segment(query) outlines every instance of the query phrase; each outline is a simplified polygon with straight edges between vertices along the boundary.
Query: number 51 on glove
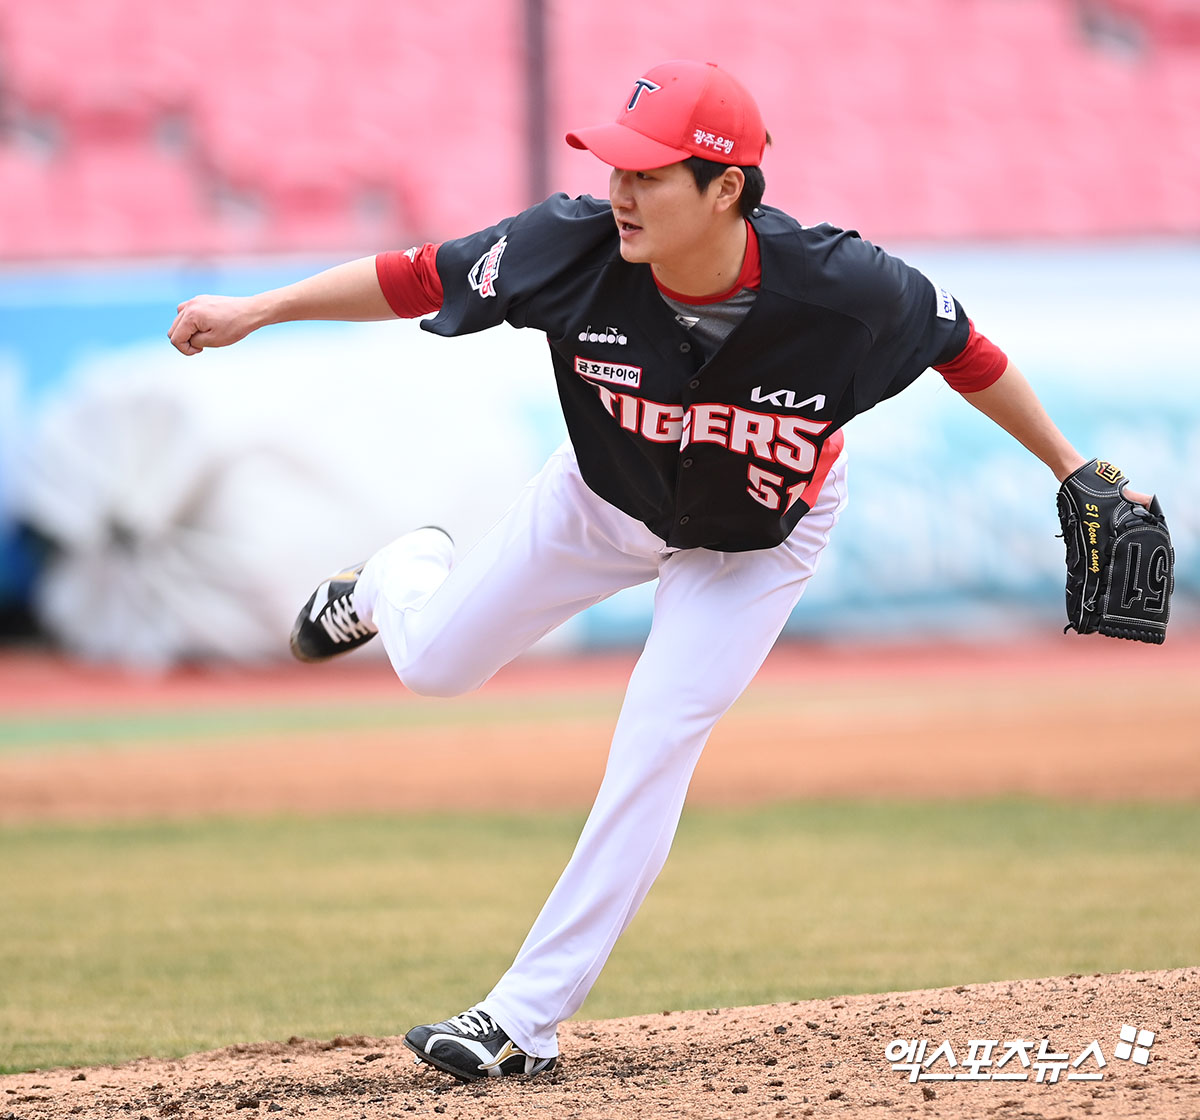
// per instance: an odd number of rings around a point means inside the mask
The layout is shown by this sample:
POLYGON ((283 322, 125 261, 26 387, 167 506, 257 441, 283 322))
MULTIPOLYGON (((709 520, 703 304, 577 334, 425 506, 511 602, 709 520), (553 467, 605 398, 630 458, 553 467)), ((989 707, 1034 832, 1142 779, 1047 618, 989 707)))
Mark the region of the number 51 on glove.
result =
POLYGON ((1066 548, 1066 588, 1067 628, 1083 634, 1095 632, 1114 637, 1159 644, 1164 641, 1174 580, 1174 554, 1166 521, 1156 497, 1148 508, 1125 498, 1122 490, 1128 481, 1115 465, 1093 459, 1063 480, 1057 495, 1058 512, 1066 548))

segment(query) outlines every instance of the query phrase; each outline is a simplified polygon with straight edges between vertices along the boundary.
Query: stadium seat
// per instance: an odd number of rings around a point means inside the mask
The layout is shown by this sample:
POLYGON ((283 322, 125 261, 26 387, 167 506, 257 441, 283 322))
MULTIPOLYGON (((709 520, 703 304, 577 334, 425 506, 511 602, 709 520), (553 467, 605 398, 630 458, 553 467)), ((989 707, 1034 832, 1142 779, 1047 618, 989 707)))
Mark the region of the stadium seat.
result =
POLYGON ((0 260, 24 260, 69 255, 73 231, 66 230, 51 206, 51 175, 44 158, 9 146, 0 146, 0 260))
POLYGON ((132 142, 120 145, 110 144, 81 145, 51 167, 51 196, 57 217, 73 234, 76 255, 88 257, 122 256, 139 257, 161 254, 203 254, 213 250, 212 212, 191 169, 181 160, 164 155, 144 145, 132 142))
POLYGON ((1200 4, 1195 0, 1110 0, 1109 7, 1132 18, 1142 27, 1152 46, 1156 48, 1194 50, 1200 46, 1200 4))
MULTIPOLYGON (((522 8, 518 0, 468 0, 454 9, 371 0, 209 0, 194 14, 150 0, 115 0, 83 5, 0 0, 0 63, 10 139, 1 163, 0 214, 27 213, 36 200, 61 189, 56 220, 0 231, 0 257, 187 251, 177 225, 186 216, 213 251, 268 252, 361 247, 373 238, 397 246, 469 232, 533 201, 527 175, 522 8), (145 197, 146 220, 133 222, 125 197, 145 197)), ((1088 42, 1077 7, 1063 0, 867 0, 860 4, 800 5, 764 0, 774 33, 763 36, 759 19, 729 26, 727 4, 694 0, 684 21, 671 6, 644 5, 637 15, 638 57, 608 11, 591 4, 550 6, 550 187, 603 194, 607 177, 594 161, 560 143, 566 128, 611 117, 632 66, 679 54, 716 59, 752 84, 777 143, 767 156, 768 199, 811 219, 859 225, 878 238, 1103 236, 1200 231, 1200 0, 1104 0, 1145 29, 1150 48, 1141 57, 1088 42)))

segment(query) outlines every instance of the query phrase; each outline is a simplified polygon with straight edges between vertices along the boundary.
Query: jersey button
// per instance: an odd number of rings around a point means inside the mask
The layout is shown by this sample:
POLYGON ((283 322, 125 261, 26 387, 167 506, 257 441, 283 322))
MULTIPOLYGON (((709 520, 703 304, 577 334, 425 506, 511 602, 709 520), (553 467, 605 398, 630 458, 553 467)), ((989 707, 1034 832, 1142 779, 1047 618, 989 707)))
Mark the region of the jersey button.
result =
POLYGON ((681 353, 686 353, 690 352, 691 348, 691 343, 684 341, 686 342, 681 343, 679 348, 681 353))
POLYGON ((700 387, 700 379, 694 379, 689 382, 689 388, 694 390, 700 387))
POLYGON ((693 464, 693 458, 685 458, 682 462, 682 466, 685 468, 690 468, 693 464))
POLYGON ((679 518, 679 525, 686 525, 690 520, 690 516, 685 514, 679 518))

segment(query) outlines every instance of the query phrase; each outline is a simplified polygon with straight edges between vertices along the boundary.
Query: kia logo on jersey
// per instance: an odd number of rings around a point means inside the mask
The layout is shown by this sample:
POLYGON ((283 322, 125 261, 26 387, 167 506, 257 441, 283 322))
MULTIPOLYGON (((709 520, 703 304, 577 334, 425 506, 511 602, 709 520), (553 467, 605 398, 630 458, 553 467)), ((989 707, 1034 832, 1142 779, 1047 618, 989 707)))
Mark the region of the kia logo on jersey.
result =
POLYGON ((778 408, 798 409, 813 406, 813 410, 818 412, 824 409, 826 402, 825 394, 816 394, 804 400, 799 400, 794 391, 786 389, 781 389, 770 392, 764 392, 762 386, 756 386, 751 391, 750 398, 753 403, 769 403, 778 408))
POLYGON ((477 260, 468 273, 468 281, 472 289, 480 294, 481 298, 495 297, 495 282, 500 272, 500 262, 506 248, 507 236, 503 236, 495 243, 477 260))

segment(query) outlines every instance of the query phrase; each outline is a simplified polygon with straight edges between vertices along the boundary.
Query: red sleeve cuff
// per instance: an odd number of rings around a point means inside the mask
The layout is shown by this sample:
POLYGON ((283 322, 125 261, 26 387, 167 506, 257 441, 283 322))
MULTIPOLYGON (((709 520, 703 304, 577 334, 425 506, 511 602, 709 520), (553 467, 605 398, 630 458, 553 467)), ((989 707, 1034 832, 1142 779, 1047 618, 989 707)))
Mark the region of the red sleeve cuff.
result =
POLYGON ((443 301, 443 289, 436 267, 437 245, 428 243, 418 248, 377 254, 375 258, 376 270, 381 289, 389 305, 398 317, 412 319, 440 309, 443 301))
POLYGON ((978 392, 990 386, 1003 374, 1008 364, 1008 358, 998 347, 975 329, 973 322, 969 321, 970 329, 968 340, 963 350, 953 361, 934 367, 945 379, 950 386, 960 393, 978 392))

